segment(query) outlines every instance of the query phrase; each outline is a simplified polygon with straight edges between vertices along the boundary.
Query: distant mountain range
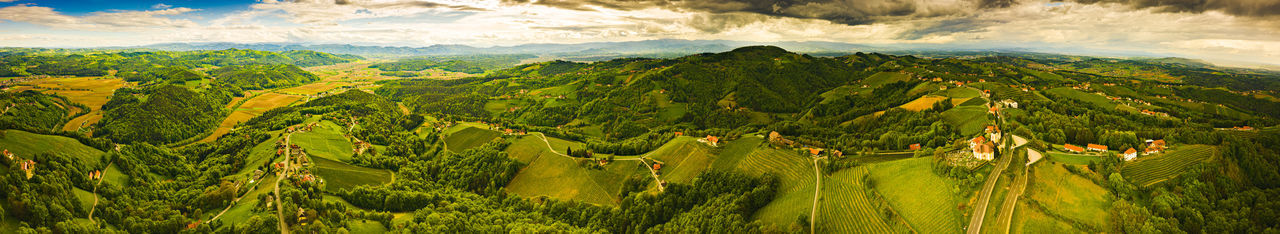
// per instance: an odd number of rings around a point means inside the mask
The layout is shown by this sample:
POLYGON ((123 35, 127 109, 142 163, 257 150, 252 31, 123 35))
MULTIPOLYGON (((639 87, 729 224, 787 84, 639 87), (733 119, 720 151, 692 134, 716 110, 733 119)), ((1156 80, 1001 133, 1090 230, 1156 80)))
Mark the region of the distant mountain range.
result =
POLYGON ((342 44, 285 44, 267 43, 255 44, 233 43, 171 43, 129 47, 114 47, 119 49, 138 48, 181 51, 194 50, 217 50, 233 48, 272 51, 307 50, 340 54, 351 54, 367 56, 428 56, 484 54, 529 54, 547 56, 586 56, 590 55, 683 54, 723 52, 746 46, 759 45, 774 45, 791 51, 808 53, 831 52, 881 51, 885 48, 849 43, 827 42, 757 42, 722 40, 685 40, 666 39, 622 42, 600 42, 573 44, 528 44, 512 46, 478 47, 463 45, 435 45, 424 47, 365 46, 342 44))
MULTIPOLYGON (((127 47, 109 47, 97 49, 148 49, 178 51, 205 50, 221 50, 230 48, 275 51, 309 50, 328 53, 357 55, 376 58, 396 58, 420 56, 449 56, 495 54, 521 54, 538 56, 537 61, 557 59, 576 61, 598 61, 624 57, 671 58, 700 53, 720 53, 747 46, 764 45, 776 46, 793 52, 823 56, 838 56, 861 52, 878 52, 897 55, 912 55, 930 57, 954 57, 1006 55, 1063 58, 1061 53, 1078 54, 1092 54, 1087 57, 1107 57, 1196 66, 1214 66, 1210 63, 1202 60, 1169 57, 1168 55, 1136 52, 1121 52, 1089 53, 1069 48, 1047 48, 1023 47, 1007 48, 984 46, 968 46, 924 44, 871 45, 854 43, 809 41, 761 42, 726 40, 694 40, 662 39, 651 40, 616 42, 600 42, 569 44, 527 44, 511 46, 478 47, 453 44, 444 44, 421 47, 395 46, 375 46, 340 44, 236 43, 217 42, 209 43, 169 43, 127 47)), ((1280 69, 1277 65, 1259 63, 1255 64, 1236 64, 1242 67, 1261 68, 1274 71, 1280 69)))

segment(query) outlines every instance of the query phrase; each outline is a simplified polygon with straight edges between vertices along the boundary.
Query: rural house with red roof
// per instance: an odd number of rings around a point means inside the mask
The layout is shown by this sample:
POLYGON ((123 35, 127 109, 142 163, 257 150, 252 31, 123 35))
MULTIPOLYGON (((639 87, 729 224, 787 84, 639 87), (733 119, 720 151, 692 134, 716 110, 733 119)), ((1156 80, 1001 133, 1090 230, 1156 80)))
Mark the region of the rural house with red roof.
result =
POLYGON ((1079 153, 1084 152, 1085 149, 1075 145, 1069 144, 1064 144, 1064 150, 1071 152, 1079 153))
POLYGON ((1129 148, 1120 155, 1124 161, 1130 161, 1136 158, 1137 156, 1137 150, 1133 148, 1129 148))
POLYGON ((1088 144, 1087 146, 1088 150, 1095 151, 1103 152, 1108 151, 1108 147, 1104 145, 1092 144, 1088 144))

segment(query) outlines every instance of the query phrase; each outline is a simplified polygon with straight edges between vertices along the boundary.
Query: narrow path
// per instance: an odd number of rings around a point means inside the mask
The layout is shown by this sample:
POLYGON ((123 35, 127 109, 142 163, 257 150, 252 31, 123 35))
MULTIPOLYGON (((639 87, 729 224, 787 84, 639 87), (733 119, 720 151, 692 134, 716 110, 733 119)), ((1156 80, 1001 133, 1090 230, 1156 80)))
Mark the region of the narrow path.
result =
POLYGON ((113 164, 113 160, 106 165, 102 171, 100 177, 97 182, 94 186, 93 192, 94 196, 94 202, 88 215, 87 219, 88 219, 96 224, 96 222, 93 218, 93 215, 96 209, 96 205, 97 205, 99 201, 99 197, 97 191, 106 175, 107 170, 105 169, 108 168, 113 164))
POLYGON ((810 233, 816 233, 816 211, 820 194, 821 176, 817 161, 826 157, 822 157, 820 158, 813 158, 813 163, 815 171, 815 191, 813 200, 813 204, 810 217, 810 233))
MULTIPOLYGON (((642 164, 650 171, 652 176, 657 184, 660 191, 665 191, 665 187, 662 183, 657 173, 647 161, 643 160, 649 153, 647 153, 636 158, 621 159, 617 159, 614 161, 637 160, 642 164)), ((550 145, 546 135, 540 132, 536 132, 547 147, 549 151, 557 155, 574 159, 574 157, 561 153, 557 151, 550 145)))
MULTIPOLYGON (((236 205, 241 200, 253 191, 257 189, 256 187, 262 182, 260 181, 256 181, 253 186, 248 189, 240 196, 232 200, 230 204, 223 210, 209 220, 204 223, 210 223, 219 218, 228 211, 236 205)), ((256 179, 261 179, 260 177, 256 179)))
POLYGON ((292 133, 285 136, 284 167, 279 173, 276 181, 274 185, 274 195, 278 219, 279 228, 282 234, 289 234, 288 226, 284 220, 284 215, 282 209, 283 205, 280 192, 280 183, 287 175, 290 168, 289 157, 291 153, 289 145, 291 144, 290 138, 292 133))

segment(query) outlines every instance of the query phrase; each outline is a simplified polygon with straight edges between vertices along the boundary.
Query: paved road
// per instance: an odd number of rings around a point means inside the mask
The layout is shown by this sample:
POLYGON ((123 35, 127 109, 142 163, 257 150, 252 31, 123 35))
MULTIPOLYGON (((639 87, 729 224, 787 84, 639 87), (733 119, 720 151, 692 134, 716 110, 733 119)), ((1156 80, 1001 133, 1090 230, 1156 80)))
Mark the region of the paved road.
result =
POLYGON ((994 189, 996 183, 1004 169, 1010 164, 1012 157, 1008 156, 1004 156, 1000 160, 989 176, 987 177, 982 189, 979 194, 978 203, 973 207, 974 211, 971 217, 971 221, 967 230, 967 233, 974 234, 979 233, 982 226, 992 190, 994 189))
POLYGON ((1018 199, 1025 190, 1029 175, 1029 166, 1023 166, 1024 171, 1015 177, 1012 187, 1002 205, 1000 212, 997 217, 997 226, 1002 228, 1006 231, 1003 233, 1010 233, 1011 221, 1016 205, 1018 199))

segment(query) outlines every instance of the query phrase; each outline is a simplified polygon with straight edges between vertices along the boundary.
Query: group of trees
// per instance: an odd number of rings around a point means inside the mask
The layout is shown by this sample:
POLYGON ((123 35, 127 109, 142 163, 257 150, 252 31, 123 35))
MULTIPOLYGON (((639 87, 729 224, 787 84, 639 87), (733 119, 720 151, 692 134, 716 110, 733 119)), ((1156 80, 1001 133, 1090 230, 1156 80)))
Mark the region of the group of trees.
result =
POLYGON ((236 93, 236 89, 218 85, 201 92, 194 91, 183 87, 171 85, 160 85, 137 89, 129 88, 118 89, 109 101, 102 108, 104 116, 101 122, 95 124, 97 131, 95 135, 102 136, 121 143, 141 142, 158 143, 170 143, 193 137, 210 130, 218 124, 227 111, 223 108, 236 93))

